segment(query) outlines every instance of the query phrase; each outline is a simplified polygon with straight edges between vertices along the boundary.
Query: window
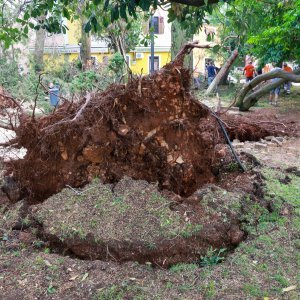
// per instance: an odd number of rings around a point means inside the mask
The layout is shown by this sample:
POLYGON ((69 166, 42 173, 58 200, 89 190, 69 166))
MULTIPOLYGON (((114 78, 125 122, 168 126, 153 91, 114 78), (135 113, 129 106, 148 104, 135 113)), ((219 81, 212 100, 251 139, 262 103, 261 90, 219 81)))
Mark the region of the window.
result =
MULTIPOLYGON (((154 16, 153 19, 154 34, 163 34, 164 32, 164 18, 162 17, 154 16)), ((150 17, 149 23, 148 32, 151 27, 151 19, 150 17)))
MULTIPOLYGON (((158 71, 159 69, 159 56, 154 56, 154 71, 158 71)), ((149 56, 149 74, 151 71, 151 56, 149 56)))

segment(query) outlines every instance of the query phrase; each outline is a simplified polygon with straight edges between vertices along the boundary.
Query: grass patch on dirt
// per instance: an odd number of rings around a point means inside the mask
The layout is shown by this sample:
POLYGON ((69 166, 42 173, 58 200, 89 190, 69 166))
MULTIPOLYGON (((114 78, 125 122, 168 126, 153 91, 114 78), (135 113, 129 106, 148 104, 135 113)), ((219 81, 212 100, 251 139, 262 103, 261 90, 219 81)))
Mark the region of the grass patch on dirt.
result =
POLYGON ((48 228, 50 233, 58 236, 62 241, 66 238, 73 238, 78 237, 84 240, 88 234, 92 233, 96 241, 101 242, 115 240, 144 242, 150 247, 154 247, 157 240, 162 238, 169 239, 177 236, 190 237, 199 232, 202 228, 202 224, 193 224, 186 222, 182 216, 176 211, 170 210, 170 201, 159 193, 155 185, 150 185, 144 181, 134 181, 126 177, 116 185, 113 190, 107 185, 100 184, 99 180, 95 180, 76 194, 72 189, 64 189, 62 192, 51 197, 41 205, 36 216, 37 220, 42 223, 44 227, 48 228))

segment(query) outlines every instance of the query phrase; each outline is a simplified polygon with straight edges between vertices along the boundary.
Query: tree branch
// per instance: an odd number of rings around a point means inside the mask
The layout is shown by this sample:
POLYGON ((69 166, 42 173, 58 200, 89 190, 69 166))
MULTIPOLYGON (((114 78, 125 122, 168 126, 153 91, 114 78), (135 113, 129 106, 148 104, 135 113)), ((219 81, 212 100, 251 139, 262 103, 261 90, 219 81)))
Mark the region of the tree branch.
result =
POLYGON ((180 64, 182 64, 185 55, 190 53, 193 48, 196 48, 207 49, 211 48, 215 45, 211 44, 203 45, 199 45, 199 41, 192 41, 194 42, 190 42, 184 45, 182 48, 177 54, 174 59, 173 62, 177 62, 180 64))
POLYGON ((247 110, 257 102, 259 98, 273 89, 283 84, 288 81, 295 82, 300 82, 300 69, 298 69, 292 73, 287 72, 280 69, 277 69, 265 74, 260 75, 254 78, 253 80, 246 84, 237 97, 237 101, 236 106, 240 107, 241 111, 247 110), (254 92, 247 97, 246 96, 249 92, 249 91, 254 89, 257 85, 264 81, 274 78, 282 78, 275 82, 268 84, 254 92))

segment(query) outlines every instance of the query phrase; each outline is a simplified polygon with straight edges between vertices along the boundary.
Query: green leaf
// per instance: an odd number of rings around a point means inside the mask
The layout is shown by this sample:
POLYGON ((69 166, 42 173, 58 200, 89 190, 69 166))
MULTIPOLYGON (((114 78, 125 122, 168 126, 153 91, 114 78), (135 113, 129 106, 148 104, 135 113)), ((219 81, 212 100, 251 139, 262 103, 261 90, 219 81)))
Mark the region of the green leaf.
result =
POLYGON ((24 33, 27 35, 29 31, 27 24, 24 28, 24 33))
POLYGON ((122 3, 120 7, 120 15, 123 19, 127 20, 126 7, 125 3, 122 3))
POLYGON ((26 11, 23 18, 25 19, 23 20, 28 20, 30 17, 29 13, 30 12, 26 11))
POLYGON ((119 9, 118 5, 117 6, 116 4, 112 10, 111 15, 112 21, 118 20, 119 16, 119 9))
POLYGON ((68 10, 64 7, 63 8, 63 16, 69 20, 70 20, 70 15, 68 10))
POLYGON ((101 0, 93 0, 94 5, 96 5, 96 6, 100 4, 101 2, 101 0))
POLYGON ((219 45, 215 45, 212 49, 212 50, 214 53, 218 53, 221 48, 221 46, 219 45))
POLYGON ((97 31, 97 28, 98 22, 95 16, 92 16, 90 20, 91 23, 95 32, 97 31))
POLYGON ((84 26, 84 31, 87 33, 91 31, 92 27, 90 21, 88 21, 84 26))

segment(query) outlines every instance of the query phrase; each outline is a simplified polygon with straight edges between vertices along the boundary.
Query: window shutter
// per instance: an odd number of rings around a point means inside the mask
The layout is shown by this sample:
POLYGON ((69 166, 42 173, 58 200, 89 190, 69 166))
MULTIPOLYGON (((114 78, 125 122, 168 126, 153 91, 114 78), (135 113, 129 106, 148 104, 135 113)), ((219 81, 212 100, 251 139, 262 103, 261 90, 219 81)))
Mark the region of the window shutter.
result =
POLYGON ((157 33, 162 34, 164 33, 164 18, 163 17, 159 17, 159 32, 157 33))

